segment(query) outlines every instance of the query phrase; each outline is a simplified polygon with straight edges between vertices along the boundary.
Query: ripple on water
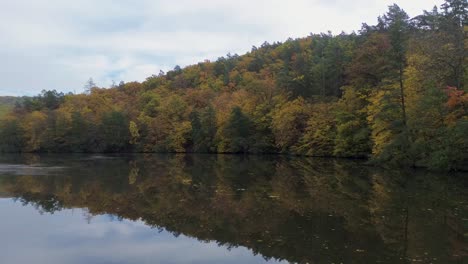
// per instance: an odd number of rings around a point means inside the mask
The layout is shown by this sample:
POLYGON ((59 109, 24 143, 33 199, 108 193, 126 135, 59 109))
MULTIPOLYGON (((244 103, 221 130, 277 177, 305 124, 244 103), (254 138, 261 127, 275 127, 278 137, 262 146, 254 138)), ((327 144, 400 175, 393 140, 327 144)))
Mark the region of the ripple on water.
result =
POLYGON ((65 169, 65 167, 51 166, 47 166, 39 164, 30 165, 10 164, 0 164, 0 176, 3 175, 49 175, 65 169))

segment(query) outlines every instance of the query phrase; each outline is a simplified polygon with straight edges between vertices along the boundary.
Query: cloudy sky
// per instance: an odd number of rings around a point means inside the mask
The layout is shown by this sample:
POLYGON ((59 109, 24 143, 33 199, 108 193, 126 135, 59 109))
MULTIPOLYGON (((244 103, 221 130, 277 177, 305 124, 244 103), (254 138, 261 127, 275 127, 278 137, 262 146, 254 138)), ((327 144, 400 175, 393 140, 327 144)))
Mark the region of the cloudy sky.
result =
POLYGON ((112 82, 141 80, 162 70, 167 71, 177 65, 184 66, 208 59, 213 60, 230 52, 242 54, 250 50, 253 45, 259 46, 265 41, 283 41, 290 37, 304 37, 310 34, 331 31, 336 34, 342 31, 349 32, 360 29, 362 23, 375 24, 377 15, 384 14, 389 4, 398 3, 411 17, 420 14, 423 9, 430 9, 435 5, 441 5, 441 0, 278 0, 98 0, 65 1, 61 0, 0 0, 0 95, 35 95, 43 89, 54 89, 66 92, 82 92, 85 83, 91 76, 98 85, 108 87, 112 82))
MULTIPOLYGON (((147 226, 141 221, 115 221, 108 215, 94 216, 89 223, 85 220, 86 210, 78 209, 69 209, 51 214, 47 213, 41 214, 31 205, 22 206, 21 202, 14 202, 10 199, 0 199, 0 210, 2 214, 2 221, 0 227, 0 252, 2 264, 33 263, 39 264, 86 263, 177 263, 210 264, 222 263, 233 264, 241 263, 254 264, 266 263, 261 255, 254 255, 252 251, 243 247, 235 247, 228 250, 227 246, 219 246, 216 241, 204 242, 182 235, 177 237, 166 231, 159 232, 147 226)), ((283 262, 272 260, 270 264, 283 264, 283 262)))

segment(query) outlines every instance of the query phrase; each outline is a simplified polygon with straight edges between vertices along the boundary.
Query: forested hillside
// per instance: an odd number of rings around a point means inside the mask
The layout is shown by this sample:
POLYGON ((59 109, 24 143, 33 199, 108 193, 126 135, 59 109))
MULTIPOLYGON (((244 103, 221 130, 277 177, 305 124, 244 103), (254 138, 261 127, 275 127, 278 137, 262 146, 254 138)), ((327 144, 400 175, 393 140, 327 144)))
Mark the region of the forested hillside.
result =
POLYGON ((148 77, 144 82, 121 83, 107 89, 98 87, 90 80, 86 94, 66 94, 45 90, 39 96, 25 100, 3 119, 0 126, 0 149, 5 152, 205 152, 232 153, 280 153, 317 156, 367 158, 379 163, 449 169, 461 168, 468 160, 468 97, 466 93, 467 69, 466 49, 468 32, 467 19, 468 2, 464 0, 448 0, 442 5, 411 19, 398 5, 390 6, 387 13, 378 18, 378 23, 374 26, 364 24, 358 33, 334 35, 329 33, 288 40, 283 43, 265 43, 242 56, 229 54, 213 62, 209 61, 148 77))
POLYGON ((0 118, 1 118, 10 112, 13 108, 18 100, 20 100, 19 98, 8 96, 0 96, 0 118))

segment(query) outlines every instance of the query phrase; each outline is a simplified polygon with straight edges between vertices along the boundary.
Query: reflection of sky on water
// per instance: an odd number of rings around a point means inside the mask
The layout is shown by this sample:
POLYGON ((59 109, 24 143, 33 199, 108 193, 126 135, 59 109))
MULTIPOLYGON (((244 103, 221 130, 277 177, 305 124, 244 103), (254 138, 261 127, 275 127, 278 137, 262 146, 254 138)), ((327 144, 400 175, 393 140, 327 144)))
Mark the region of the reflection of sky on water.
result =
POLYGON ((141 222, 135 222, 126 220, 118 221, 109 216, 97 216, 92 218, 89 225, 85 215, 85 211, 80 209, 66 210, 52 214, 41 214, 32 206, 23 206, 18 202, 14 202, 10 199, 0 199, 1 222, 0 227, 0 255, 2 264, 11 264, 34 263, 41 264, 86 263, 92 264, 97 263, 216 263, 262 263, 266 261, 260 256, 253 256, 252 252, 244 248, 234 248, 229 250, 225 247, 219 247, 215 242, 203 243, 191 238, 182 235, 176 238, 170 233, 164 231, 160 233, 141 222))
POLYGON ((63 171, 65 169, 64 167, 60 167, 42 166, 41 164, 33 165, 17 165, 1 164, 0 162, 0 176, 5 175, 32 175, 36 176, 41 175, 53 175, 63 171))

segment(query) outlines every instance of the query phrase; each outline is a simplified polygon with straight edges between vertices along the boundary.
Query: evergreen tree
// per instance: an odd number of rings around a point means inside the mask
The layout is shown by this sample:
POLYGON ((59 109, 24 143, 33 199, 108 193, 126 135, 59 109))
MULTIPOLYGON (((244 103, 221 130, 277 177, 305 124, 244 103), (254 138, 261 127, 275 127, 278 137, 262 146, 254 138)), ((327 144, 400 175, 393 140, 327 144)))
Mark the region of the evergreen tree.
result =
POLYGON ((252 125, 250 120, 242 111, 240 107, 237 106, 232 109, 230 116, 226 125, 222 131, 222 137, 221 142, 219 147, 221 152, 238 153, 248 153, 251 145, 250 137, 252 130, 252 125))

